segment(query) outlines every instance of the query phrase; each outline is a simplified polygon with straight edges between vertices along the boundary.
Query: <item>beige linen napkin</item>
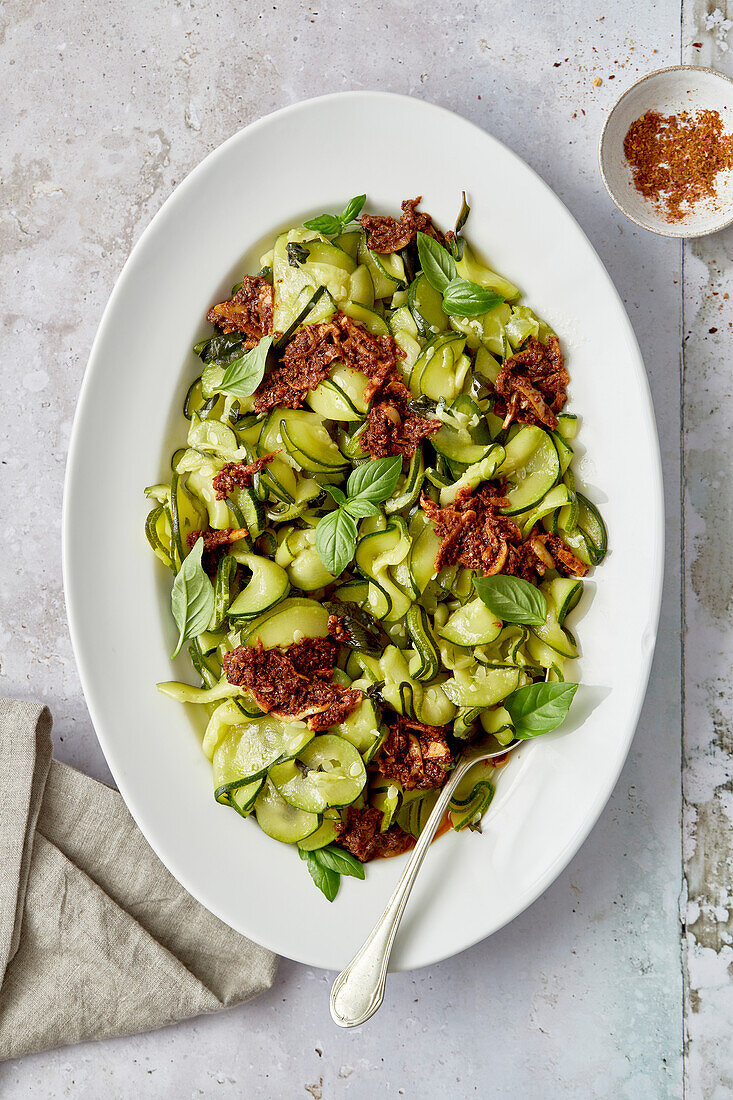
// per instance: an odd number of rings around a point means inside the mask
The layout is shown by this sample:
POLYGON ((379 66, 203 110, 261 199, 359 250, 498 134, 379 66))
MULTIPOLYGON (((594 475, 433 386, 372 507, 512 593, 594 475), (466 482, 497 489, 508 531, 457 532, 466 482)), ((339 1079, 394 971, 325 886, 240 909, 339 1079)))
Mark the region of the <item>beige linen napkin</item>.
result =
POLYGON ((175 1021, 242 1002, 273 985, 277 957, 231 930, 188 895, 153 854, 117 792, 51 758, 51 717, 47 708, 31 703, 0 699, 0 1060, 79 1041, 151 1030, 175 1021))

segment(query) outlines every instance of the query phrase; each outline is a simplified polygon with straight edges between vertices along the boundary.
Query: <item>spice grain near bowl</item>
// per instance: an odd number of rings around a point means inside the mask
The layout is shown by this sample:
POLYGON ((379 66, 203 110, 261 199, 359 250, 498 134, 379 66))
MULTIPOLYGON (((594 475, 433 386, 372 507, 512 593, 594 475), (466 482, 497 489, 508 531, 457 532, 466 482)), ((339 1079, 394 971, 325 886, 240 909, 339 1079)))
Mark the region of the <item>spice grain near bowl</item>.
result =
POLYGON ((634 186, 639 193, 658 207, 668 222, 682 221, 696 203, 706 199, 714 203, 718 196, 716 185, 718 173, 733 168, 733 135, 725 134, 722 120, 717 110, 707 109, 692 113, 685 111, 667 116, 651 109, 630 125, 624 140, 624 153, 632 171, 634 186))

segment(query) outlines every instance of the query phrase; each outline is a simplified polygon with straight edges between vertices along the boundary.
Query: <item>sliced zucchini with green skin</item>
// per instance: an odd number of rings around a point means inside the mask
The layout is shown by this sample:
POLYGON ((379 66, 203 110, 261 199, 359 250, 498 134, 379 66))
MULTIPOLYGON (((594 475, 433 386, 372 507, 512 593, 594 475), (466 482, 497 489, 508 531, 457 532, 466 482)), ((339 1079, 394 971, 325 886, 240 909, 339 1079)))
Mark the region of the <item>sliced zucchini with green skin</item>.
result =
POLYGON ((557 450, 560 466, 560 476, 564 476, 570 465, 574 454, 572 449, 557 431, 550 431, 550 435, 557 450))
POLYGON ((493 798, 494 788, 491 778, 494 772, 489 761, 483 761, 474 765, 459 782, 449 805, 450 820, 454 830, 458 831, 479 821, 488 808, 493 798))
POLYGON ((375 299, 388 298, 403 285, 405 276, 403 260, 395 253, 385 255, 374 253, 366 246, 366 240, 363 233, 359 239, 357 251, 357 261, 368 268, 373 284, 375 299))
POLYGON ((313 600, 293 597, 284 600, 258 619, 242 628, 241 633, 242 643, 253 647, 261 642, 264 648, 287 647, 306 638, 322 638, 328 636, 328 623, 329 613, 322 605, 313 600))
POLYGON ((466 339, 466 345, 473 351, 477 351, 479 347, 484 346, 494 355, 503 358, 507 342, 505 327, 511 316, 511 307, 506 303, 501 303, 492 307, 487 313, 475 318, 462 318, 451 316, 450 325, 453 330, 464 335, 466 339))
POLYGON ((461 260, 457 261, 456 266, 459 276, 493 291, 509 302, 520 296, 520 291, 516 286, 494 272, 478 260, 469 246, 464 241, 463 254, 461 260))
POLYGON ((401 512, 412 507, 419 497, 424 477, 425 470, 422 447, 418 445, 412 458, 406 475, 401 478, 393 496, 385 502, 384 507, 388 515, 395 512, 401 512))
POLYGON ((347 302, 342 304, 342 312, 356 322, 369 333, 376 336, 385 336, 389 334, 389 329, 387 324, 381 316, 373 310, 353 302, 347 302))
POLYGON ((556 578, 560 583, 546 582, 540 587, 546 601, 547 609, 545 623, 540 626, 532 625, 529 630, 533 636, 562 656, 571 659, 579 656, 574 636, 561 624, 569 610, 577 604, 582 591, 582 581, 570 578, 556 578))
POLYGON ((362 230, 353 230, 340 234, 333 239, 333 244, 341 249, 348 254, 356 264, 357 258, 357 252, 360 239, 363 235, 362 230))
POLYGON ((252 488, 236 490, 234 500, 228 500, 228 505, 241 526, 246 528, 251 538, 257 538, 266 528, 266 514, 263 502, 259 500, 252 488), (241 518, 241 523, 238 517, 235 508, 239 511, 241 518))
POLYGON ((502 511, 505 515, 513 515, 527 510, 538 504, 555 484, 559 475, 559 461, 557 451, 548 433, 535 426, 523 426, 505 446, 506 459, 497 472, 499 477, 506 478, 510 486, 505 495, 509 503, 502 511))
POLYGON ((287 572, 273 561, 253 553, 240 551, 235 555, 237 561, 251 571, 252 575, 250 580, 228 608, 226 614, 231 620, 251 619, 262 614, 285 598, 290 588, 287 572))
POLYGON ((183 415, 187 420, 191 420, 195 414, 204 419, 212 414, 221 397, 218 393, 206 399, 202 392, 202 380, 200 375, 191 385, 184 400, 183 415))
POLYGON ((473 669, 456 670, 451 678, 441 685, 445 695, 456 707, 479 707, 492 706, 500 702, 519 686, 522 673, 514 669, 493 669, 477 664, 473 669))
POLYGON ((477 596, 476 597, 467 604, 452 613, 445 624, 437 628, 437 634, 454 644, 464 646, 473 646, 487 644, 495 640, 501 632, 503 623, 477 596))
POLYGON ((230 602, 231 587, 236 573, 237 562, 231 555, 226 554, 219 559, 214 586, 215 598, 214 612, 210 626, 211 630, 217 631, 225 621, 230 602))
POLYGON ((579 426, 579 419, 576 415, 563 413, 558 416, 557 421, 558 423, 557 430, 566 441, 571 441, 576 437, 579 426))
POLYGON ((424 349, 411 371, 408 387, 415 396, 423 395, 437 401, 442 397, 446 400, 452 400, 460 393, 461 387, 457 372, 457 365, 463 351, 465 340, 461 333, 447 332, 435 337, 424 349))
POLYGON ((431 680, 437 675, 440 668, 440 655, 428 614, 420 605, 414 603, 408 610, 405 616, 405 626, 419 658, 419 661, 413 671, 411 662, 410 673, 412 678, 419 681, 431 680))
POLYGON ((324 241, 305 229, 295 229, 278 236, 273 253, 273 271, 274 303, 273 329, 277 332, 286 332, 297 317, 298 303, 302 306, 302 296, 312 295, 317 288, 324 286, 336 303, 349 300, 350 277, 356 266, 354 260, 342 250, 324 241), (309 249, 309 258, 301 265, 291 266, 287 252, 287 246, 294 243, 303 245, 309 249))
POLYGON ((160 505, 150 511, 146 520, 145 533, 151 547, 161 562, 174 571, 176 570, 175 556, 172 540, 172 524, 169 511, 164 505, 160 505))
POLYGON ((216 419, 206 420, 202 419, 197 415, 193 415, 188 434, 188 446, 202 453, 213 453, 223 458, 228 462, 240 456, 239 445, 236 435, 232 428, 216 419))
POLYGON ((359 706, 341 723, 334 727, 334 732, 344 739, 350 742, 362 755, 368 759, 381 738, 380 724, 381 716, 375 702, 370 698, 364 697, 359 706))
POLYGON ((418 327, 408 306, 402 306, 393 310, 389 318, 388 324, 389 330, 396 339, 399 332, 407 335, 416 341, 420 333, 418 327))
POLYGON ((265 781, 265 777, 262 777, 251 781, 231 791, 228 796, 229 804, 243 817, 248 817, 253 810, 256 799, 261 791, 265 781))
POLYGON ((408 296, 407 303, 416 324, 419 334, 428 338, 448 330, 449 324, 448 315, 442 310, 442 295, 430 285, 425 275, 421 273, 410 285, 408 289, 408 296))
POLYGON ((241 695, 239 688, 224 679, 210 687, 196 687, 177 681, 160 682, 156 686, 159 692, 179 702, 201 704, 206 704, 241 695))
POLYGON ((324 816, 321 824, 315 832, 302 840, 297 842, 300 849, 304 851, 313 851, 327 846, 335 841, 340 833, 339 825, 340 823, 340 815, 333 819, 324 816))
POLYGON ((206 513, 192 493, 188 492, 186 488, 186 478, 176 472, 172 474, 170 510, 175 543, 178 555, 181 561, 189 554, 188 535, 194 531, 204 529, 207 525, 206 513))
POLYGON ((428 584, 436 575, 435 564, 438 552, 442 543, 441 538, 436 534, 433 522, 429 520, 421 532, 413 540, 408 561, 408 565, 414 586, 420 594, 424 592, 428 584))
POLYGON ((375 618, 391 621, 401 621, 413 601, 394 581, 389 574, 389 566, 397 564, 406 557, 410 549, 410 541, 405 522, 401 517, 391 517, 385 531, 377 531, 362 537, 358 541, 354 560, 358 569, 369 581, 368 608, 375 618))
MULTIPOLYGON (((224 732, 217 744, 212 756, 216 797, 251 779, 264 775, 274 764, 294 756, 304 748, 314 735, 305 724, 287 725, 270 715, 264 715, 260 718, 248 720, 233 706, 234 716, 226 715, 224 732)), ((221 708, 217 708, 210 720, 210 725, 221 722, 221 708)))
POLYGON ((305 470, 317 472, 329 472, 345 470, 346 460, 328 433, 320 416, 315 413, 300 409, 292 410, 279 407, 272 411, 263 425, 258 442, 258 452, 264 454, 279 450, 280 456, 297 470, 305 470))
POLYGON ((349 806, 360 794, 366 782, 366 773, 362 759, 357 749, 348 741, 334 734, 325 733, 315 737, 293 760, 275 766, 270 769, 269 777, 282 797, 293 806, 311 813, 320 813, 327 808, 349 806))
POLYGON ((320 826, 321 820, 318 814, 314 814, 294 807, 284 800, 268 777, 254 804, 254 810, 259 826, 270 837, 281 842, 295 844, 314 834, 320 826))
POLYGON ((561 483, 555 486, 547 492, 542 501, 527 513, 523 513, 515 516, 515 521, 522 530, 523 537, 527 537, 532 528, 545 516, 559 509, 572 503, 573 495, 566 485, 561 483))
POLYGON ((438 790, 431 790, 420 794, 415 798, 409 800, 405 799, 397 815, 397 821, 403 830, 418 839, 425 826, 439 795, 438 790))
POLYGON ((480 715, 480 723, 486 733, 492 735, 502 745, 508 745, 514 738, 514 730, 509 713, 504 707, 499 706, 495 707, 482 709, 480 715))
POLYGON ((385 832, 393 822, 401 807, 403 796, 402 788, 395 782, 384 782, 370 787, 369 804, 382 812, 382 818, 380 825, 380 832, 385 832))
POLYGON ((577 605, 583 593, 583 581, 576 578, 558 577, 542 585, 542 590, 549 602, 554 608, 558 623, 562 625, 566 617, 577 605))
POLYGON ((596 565, 600 563, 606 555, 608 542, 605 524, 598 510, 587 497, 577 492, 578 509, 577 524, 585 534, 591 546, 593 560, 592 564, 596 565))
POLYGON ((505 459, 506 452, 500 445, 495 444, 490 447, 483 459, 467 467, 456 481, 440 489, 440 506, 444 507, 453 503, 461 490, 469 487, 473 491, 481 484, 492 479, 505 459))
POLYGON ((374 306, 375 295, 373 281, 368 268, 360 263, 350 277, 348 303, 342 303, 342 306, 347 304, 360 305, 370 309, 374 306))

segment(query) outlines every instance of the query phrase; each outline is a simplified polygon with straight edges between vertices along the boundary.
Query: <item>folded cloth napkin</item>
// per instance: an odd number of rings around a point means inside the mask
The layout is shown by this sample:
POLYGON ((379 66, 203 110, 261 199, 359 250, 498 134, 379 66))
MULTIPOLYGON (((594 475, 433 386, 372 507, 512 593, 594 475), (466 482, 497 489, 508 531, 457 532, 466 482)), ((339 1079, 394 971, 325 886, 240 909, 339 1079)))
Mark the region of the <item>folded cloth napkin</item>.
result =
POLYGON ((188 895, 153 854, 117 792, 51 758, 51 717, 47 708, 31 703, 0 699, 0 1060, 80 1041, 147 1031, 175 1021, 246 1001, 272 985, 277 957, 231 930, 188 895))

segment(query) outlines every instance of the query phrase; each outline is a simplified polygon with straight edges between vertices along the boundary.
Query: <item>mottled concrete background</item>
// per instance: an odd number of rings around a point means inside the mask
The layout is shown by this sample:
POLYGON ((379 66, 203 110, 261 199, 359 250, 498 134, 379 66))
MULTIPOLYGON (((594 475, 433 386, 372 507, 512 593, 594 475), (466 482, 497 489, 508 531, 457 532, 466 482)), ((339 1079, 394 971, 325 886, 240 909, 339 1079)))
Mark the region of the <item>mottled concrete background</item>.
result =
POLYGON ((591 236, 627 304, 649 371, 662 443, 667 503, 667 575, 659 643, 645 711, 627 765, 606 811, 579 855, 540 901, 509 927, 451 962, 389 981, 388 1008, 356 1034, 336 1031, 326 1013, 330 976, 285 961, 273 990, 251 1006, 140 1037, 52 1052, 0 1067, 0 1094, 8 1100, 30 1097, 356 1097, 655 1098, 733 1097, 733 983, 731 651, 731 388, 733 231, 685 248, 637 230, 618 213, 602 189, 596 165, 596 142, 605 112, 620 91, 645 71, 682 60, 733 70, 725 50, 725 27, 705 29, 705 16, 726 4, 571 0, 493 0, 492 4, 442 0, 419 8, 405 0, 252 3, 9 0, 2 6, 2 208, 0 212, 0 289, 6 333, 2 358, 4 430, 0 435, 0 691, 48 701, 54 713, 57 755, 101 778, 110 778, 84 706, 68 638, 60 576, 60 510, 66 449, 79 383, 104 305, 131 246, 172 189, 206 153, 254 118, 303 97, 344 88, 384 88, 419 96, 461 112, 508 143, 553 186, 591 236))

